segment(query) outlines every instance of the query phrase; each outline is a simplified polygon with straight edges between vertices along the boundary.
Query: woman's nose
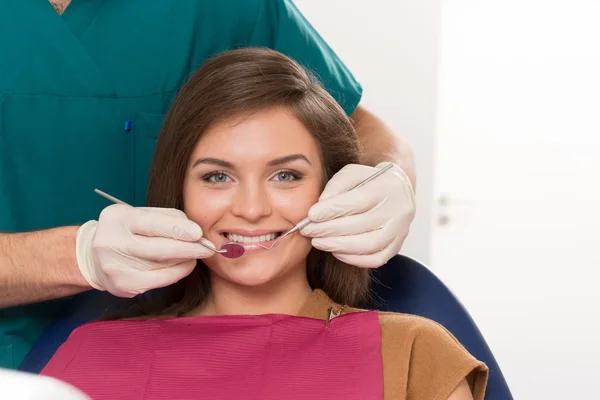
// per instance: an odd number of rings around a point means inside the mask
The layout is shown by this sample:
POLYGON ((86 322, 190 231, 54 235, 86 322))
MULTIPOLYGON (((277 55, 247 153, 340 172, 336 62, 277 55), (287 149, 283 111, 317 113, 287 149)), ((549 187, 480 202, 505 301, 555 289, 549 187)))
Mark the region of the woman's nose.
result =
POLYGON ((265 188, 264 188, 259 185, 245 185, 240 187, 232 206, 232 214, 245 219, 251 222, 256 222, 262 218, 270 215, 272 211, 269 196, 265 188))

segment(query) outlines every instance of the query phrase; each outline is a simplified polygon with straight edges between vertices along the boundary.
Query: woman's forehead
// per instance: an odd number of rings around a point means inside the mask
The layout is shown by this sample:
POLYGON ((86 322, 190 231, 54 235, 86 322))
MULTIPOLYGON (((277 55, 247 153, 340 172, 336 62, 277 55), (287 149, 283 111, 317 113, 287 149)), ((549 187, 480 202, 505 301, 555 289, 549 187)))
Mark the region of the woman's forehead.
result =
POLYGON ((276 108, 257 112, 247 116, 234 118, 224 121, 211 127, 204 132, 196 146, 194 153, 195 157, 205 156, 218 157, 236 160, 241 160, 251 158, 271 159, 281 157, 290 154, 299 153, 304 154, 311 159, 318 156, 318 145, 312 135, 300 121, 283 108, 276 108))

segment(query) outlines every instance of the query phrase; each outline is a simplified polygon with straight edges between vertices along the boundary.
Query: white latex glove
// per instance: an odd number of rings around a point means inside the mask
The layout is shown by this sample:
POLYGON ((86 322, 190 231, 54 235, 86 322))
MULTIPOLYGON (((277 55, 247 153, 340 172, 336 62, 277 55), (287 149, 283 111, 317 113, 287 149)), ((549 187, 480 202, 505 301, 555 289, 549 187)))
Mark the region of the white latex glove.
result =
POLYGON ((332 253, 336 258, 351 265, 366 268, 377 268, 383 265, 391 258, 398 253, 408 233, 415 214, 414 192, 410 180, 403 170, 397 165, 383 174, 359 188, 347 191, 389 163, 380 163, 375 167, 353 164, 347 165, 330 179, 318 201, 309 211, 308 217, 312 222, 299 232, 304 236, 313 238, 311 243, 315 248, 332 253))
MULTIPOLYGON (((188 275, 196 267, 196 260, 213 256, 213 252, 197 243, 201 239, 203 232, 199 225, 192 221, 180 210, 161 208, 139 208, 116 204, 107 207, 102 211, 98 220, 89 221, 79 228, 76 243, 77 260, 81 272, 89 284, 96 289, 109 292, 116 296, 130 298, 149 290, 167 286, 180 280, 188 275)), ((204 239, 206 243, 212 244, 204 239)))

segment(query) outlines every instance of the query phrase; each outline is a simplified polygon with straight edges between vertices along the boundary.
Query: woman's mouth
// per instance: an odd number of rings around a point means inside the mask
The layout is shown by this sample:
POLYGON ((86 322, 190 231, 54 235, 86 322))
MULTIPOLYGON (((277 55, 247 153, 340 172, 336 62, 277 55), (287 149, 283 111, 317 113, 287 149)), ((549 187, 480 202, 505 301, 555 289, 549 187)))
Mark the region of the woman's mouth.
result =
POLYGON ((247 236, 239 234, 224 232, 220 234, 229 242, 239 243, 247 249, 262 248, 261 246, 268 246, 284 232, 274 232, 266 234, 250 236, 247 236))

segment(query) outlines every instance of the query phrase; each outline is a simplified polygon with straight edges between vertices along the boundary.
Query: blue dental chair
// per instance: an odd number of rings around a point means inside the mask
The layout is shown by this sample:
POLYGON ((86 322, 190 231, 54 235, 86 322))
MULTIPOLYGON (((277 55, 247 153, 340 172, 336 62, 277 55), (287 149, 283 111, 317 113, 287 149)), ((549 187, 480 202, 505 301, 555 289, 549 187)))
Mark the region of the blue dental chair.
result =
MULTIPOLYGON (((424 265, 406 256, 398 255, 373 273, 375 280, 374 287, 377 303, 373 306, 383 311, 391 311, 419 315, 436 321, 444 326, 477 358, 486 363, 490 371, 485 400, 514 400, 502 373, 492 353, 474 322, 464 307, 444 284, 424 265)), ((109 304, 125 305, 132 300, 117 299, 103 292, 88 292, 77 296, 70 302, 71 306, 55 323, 48 328, 35 344, 20 366, 20 370, 39 373, 58 348, 75 328, 101 316, 109 304)))

